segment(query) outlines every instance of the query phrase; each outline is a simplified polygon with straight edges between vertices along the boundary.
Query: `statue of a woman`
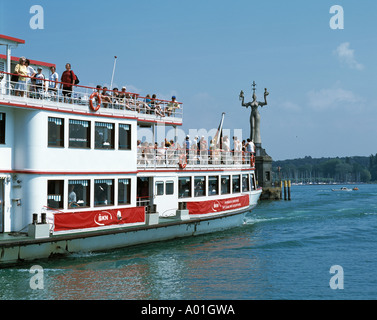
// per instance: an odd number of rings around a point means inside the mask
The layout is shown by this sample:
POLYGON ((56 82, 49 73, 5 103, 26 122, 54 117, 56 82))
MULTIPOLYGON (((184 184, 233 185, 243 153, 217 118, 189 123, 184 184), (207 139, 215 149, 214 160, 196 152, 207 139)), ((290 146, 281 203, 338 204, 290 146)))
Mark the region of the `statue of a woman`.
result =
POLYGON ((268 93, 266 88, 265 87, 264 98, 264 102, 259 102, 255 99, 257 99, 254 89, 253 96, 252 94, 253 101, 246 103, 244 101, 244 94, 242 90, 240 93, 239 98, 242 102, 242 106, 246 107, 251 107, 250 120, 250 138, 257 146, 257 144, 261 145, 260 126, 260 115, 258 110, 258 106, 264 107, 263 106, 267 105, 267 101, 266 98, 269 93, 268 93))

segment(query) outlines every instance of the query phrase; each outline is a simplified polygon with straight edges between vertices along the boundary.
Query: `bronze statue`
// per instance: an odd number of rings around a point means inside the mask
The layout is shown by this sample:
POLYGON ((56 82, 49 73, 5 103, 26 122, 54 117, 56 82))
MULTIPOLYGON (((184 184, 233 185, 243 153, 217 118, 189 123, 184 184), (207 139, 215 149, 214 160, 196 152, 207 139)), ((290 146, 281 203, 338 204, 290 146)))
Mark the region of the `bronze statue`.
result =
POLYGON ((246 103, 244 103, 244 92, 241 90, 239 97, 239 98, 242 102, 242 106, 246 107, 251 107, 250 120, 250 138, 254 143, 257 147, 257 145, 261 146, 260 127, 260 115, 258 110, 258 106, 264 107, 263 106, 267 105, 267 101, 266 98, 269 93, 267 92, 267 88, 265 88, 264 95, 264 102, 257 101, 257 98, 255 92, 255 85, 256 87, 255 80, 252 85, 253 95, 252 94, 253 101, 246 103))

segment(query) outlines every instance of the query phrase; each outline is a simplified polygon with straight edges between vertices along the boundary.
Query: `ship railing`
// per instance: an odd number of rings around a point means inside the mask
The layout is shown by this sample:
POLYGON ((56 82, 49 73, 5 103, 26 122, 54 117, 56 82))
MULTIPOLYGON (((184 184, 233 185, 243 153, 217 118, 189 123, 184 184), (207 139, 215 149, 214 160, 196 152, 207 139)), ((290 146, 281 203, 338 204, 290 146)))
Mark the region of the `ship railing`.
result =
POLYGON ((46 79, 42 80, 34 77, 22 76, 27 79, 25 85, 20 88, 18 81, 11 81, 13 75, 18 76, 15 74, 0 71, 0 99, 12 100, 34 102, 39 99, 39 103, 45 106, 49 105, 64 104, 69 107, 76 106, 80 108, 85 107, 90 110, 90 99, 94 108, 98 106, 98 101, 95 97, 90 98, 95 91, 101 96, 101 102, 99 112, 103 112, 116 110, 117 112, 132 113, 155 116, 160 119, 172 117, 182 119, 183 115, 183 106, 181 102, 176 102, 160 99, 151 99, 136 93, 128 92, 116 91, 107 89, 104 96, 103 90, 92 87, 79 85, 73 85, 72 92, 70 96, 63 94, 63 90, 59 87, 65 83, 46 79), (57 84, 57 88, 50 88, 50 84, 57 84), (37 85, 34 81, 42 81, 41 85, 37 85))
POLYGON ((137 205, 138 207, 142 206, 146 207, 150 205, 150 197, 148 196, 138 196, 137 199, 137 205))
POLYGON ((244 166, 249 167, 254 164, 252 158, 254 157, 254 153, 241 151, 227 151, 219 149, 213 150, 189 150, 177 148, 155 148, 139 146, 137 154, 137 164, 139 168, 149 168, 180 167, 182 168, 187 166, 194 167, 202 167, 225 166, 225 167, 244 166))

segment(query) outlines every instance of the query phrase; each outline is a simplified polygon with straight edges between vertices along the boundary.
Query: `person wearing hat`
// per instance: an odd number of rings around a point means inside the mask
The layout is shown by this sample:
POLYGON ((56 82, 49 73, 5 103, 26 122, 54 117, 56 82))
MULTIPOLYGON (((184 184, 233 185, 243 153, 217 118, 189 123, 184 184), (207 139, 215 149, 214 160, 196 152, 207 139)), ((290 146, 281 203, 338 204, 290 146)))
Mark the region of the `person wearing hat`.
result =
POLYGON ((121 89, 121 91, 119 93, 119 98, 122 99, 129 99, 131 98, 129 94, 129 93, 126 92, 126 88, 124 85, 121 89))
POLYGON ((167 104, 166 108, 166 112, 168 116, 172 116, 171 115, 174 111, 176 109, 180 109, 179 103, 176 101, 176 97, 174 96, 172 96, 172 101, 167 104))

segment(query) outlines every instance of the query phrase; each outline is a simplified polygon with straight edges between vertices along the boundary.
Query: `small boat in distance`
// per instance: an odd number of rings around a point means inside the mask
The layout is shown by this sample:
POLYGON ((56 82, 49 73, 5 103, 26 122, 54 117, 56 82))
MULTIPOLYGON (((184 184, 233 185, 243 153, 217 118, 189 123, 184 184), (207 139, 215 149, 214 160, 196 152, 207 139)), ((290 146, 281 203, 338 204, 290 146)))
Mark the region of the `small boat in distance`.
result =
POLYGON ((332 191, 352 191, 352 189, 346 187, 342 187, 339 189, 332 189, 332 191))

